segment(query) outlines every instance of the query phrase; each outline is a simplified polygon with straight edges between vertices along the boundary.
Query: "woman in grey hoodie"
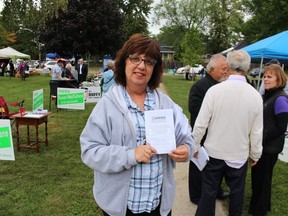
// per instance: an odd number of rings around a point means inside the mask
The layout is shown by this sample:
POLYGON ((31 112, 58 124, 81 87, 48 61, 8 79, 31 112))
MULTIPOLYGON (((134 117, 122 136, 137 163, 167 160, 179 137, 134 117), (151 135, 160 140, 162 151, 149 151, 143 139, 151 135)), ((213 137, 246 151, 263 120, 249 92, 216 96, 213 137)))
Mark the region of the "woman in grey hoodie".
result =
POLYGON ((93 194, 98 205, 102 210, 104 215, 116 216, 135 215, 171 215, 175 192, 175 185, 173 171, 176 162, 182 162, 189 161, 192 156, 194 142, 191 134, 191 130, 188 121, 181 108, 166 95, 157 89, 161 81, 163 69, 159 45, 155 40, 141 34, 134 34, 118 52, 115 61, 115 83, 97 104, 92 112, 80 137, 82 156, 83 162, 94 171, 94 181, 93 194), (169 108, 173 113, 176 148, 165 154, 157 154, 157 150, 146 142, 146 134, 144 112, 151 110, 160 110, 169 108))

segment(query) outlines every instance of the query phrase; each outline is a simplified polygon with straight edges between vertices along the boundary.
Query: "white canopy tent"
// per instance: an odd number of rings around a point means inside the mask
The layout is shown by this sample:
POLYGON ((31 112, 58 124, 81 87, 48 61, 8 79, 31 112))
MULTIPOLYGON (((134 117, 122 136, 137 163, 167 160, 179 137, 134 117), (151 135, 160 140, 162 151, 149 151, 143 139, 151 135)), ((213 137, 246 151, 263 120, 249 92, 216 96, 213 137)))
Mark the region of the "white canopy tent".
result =
POLYGON ((7 48, 0 49, 0 58, 7 58, 7 57, 12 59, 15 60, 20 58, 23 59, 31 59, 30 55, 25 54, 18 51, 10 47, 5 47, 7 48))

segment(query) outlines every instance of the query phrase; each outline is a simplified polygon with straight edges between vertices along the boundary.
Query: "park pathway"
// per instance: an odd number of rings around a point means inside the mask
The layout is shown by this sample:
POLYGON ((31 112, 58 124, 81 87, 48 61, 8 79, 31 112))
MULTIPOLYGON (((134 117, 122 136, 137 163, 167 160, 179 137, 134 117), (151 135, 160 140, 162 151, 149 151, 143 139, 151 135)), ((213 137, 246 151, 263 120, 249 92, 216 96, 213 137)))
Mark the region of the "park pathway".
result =
MULTIPOLYGON (((188 184, 188 177, 189 163, 176 163, 176 168, 174 172, 176 183, 176 194, 173 208, 172 213, 173 216, 194 216, 197 208, 197 205, 193 204, 189 199, 188 184)), ((216 203, 216 216, 226 216, 228 215, 227 210, 225 206, 223 201, 217 200, 216 203)), ((161 83, 159 89, 163 92, 167 94, 167 92, 163 83, 161 83)))

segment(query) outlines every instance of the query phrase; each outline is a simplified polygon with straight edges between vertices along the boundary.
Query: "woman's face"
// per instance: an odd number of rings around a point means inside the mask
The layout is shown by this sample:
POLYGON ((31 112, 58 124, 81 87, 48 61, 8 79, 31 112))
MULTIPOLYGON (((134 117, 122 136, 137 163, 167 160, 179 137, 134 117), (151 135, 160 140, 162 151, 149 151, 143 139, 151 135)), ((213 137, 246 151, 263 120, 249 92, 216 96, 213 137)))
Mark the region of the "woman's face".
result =
POLYGON ((266 90, 272 89, 277 87, 278 85, 278 83, 276 75, 270 71, 266 71, 264 74, 264 78, 263 76, 264 82, 264 86, 266 90))
POLYGON ((144 54, 131 54, 126 60, 126 66, 125 70, 126 78, 126 85, 132 87, 141 87, 145 89, 148 83, 151 78, 156 60, 150 58, 145 56, 144 54))

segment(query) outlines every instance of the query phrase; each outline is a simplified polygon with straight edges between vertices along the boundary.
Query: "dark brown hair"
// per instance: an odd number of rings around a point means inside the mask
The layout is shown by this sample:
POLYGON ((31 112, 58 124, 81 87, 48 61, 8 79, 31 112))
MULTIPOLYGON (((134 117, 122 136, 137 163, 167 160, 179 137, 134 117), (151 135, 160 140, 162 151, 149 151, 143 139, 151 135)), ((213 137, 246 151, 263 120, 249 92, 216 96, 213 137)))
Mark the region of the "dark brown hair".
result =
POLYGON ((277 85, 276 87, 284 88, 287 82, 287 78, 285 73, 282 69, 278 64, 270 64, 270 65, 265 67, 264 70, 264 74, 269 73, 270 73, 276 76, 277 78, 277 85))
POLYGON ((115 82, 124 86, 126 86, 126 79, 125 70, 126 64, 125 62, 129 55, 136 54, 143 54, 147 57, 155 59, 157 61, 153 68, 153 72, 151 78, 148 83, 149 88, 153 90, 157 88, 160 84, 162 76, 163 70, 161 54, 159 45, 157 41, 149 37, 142 34, 134 34, 127 40, 123 46, 117 53, 115 61, 115 69, 114 73, 115 78, 115 82))

